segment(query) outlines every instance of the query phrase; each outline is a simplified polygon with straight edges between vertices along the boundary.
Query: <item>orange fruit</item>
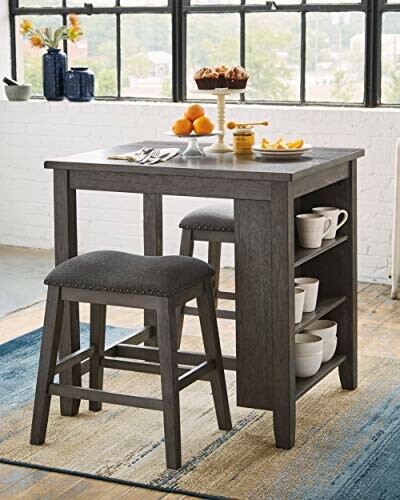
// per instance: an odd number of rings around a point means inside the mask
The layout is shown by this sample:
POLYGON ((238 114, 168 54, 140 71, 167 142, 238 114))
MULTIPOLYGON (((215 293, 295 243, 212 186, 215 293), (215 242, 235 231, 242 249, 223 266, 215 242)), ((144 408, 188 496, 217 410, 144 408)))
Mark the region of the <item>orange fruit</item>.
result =
POLYGON ((213 123, 209 118, 205 117, 200 117, 194 121, 193 126, 195 133, 199 135, 205 135, 209 134, 213 131, 214 127, 213 123))
POLYGON ((197 104, 192 104, 194 105, 189 106, 186 111, 184 115, 186 119, 191 121, 192 122, 193 122, 197 119, 204 116, 205 115, 205 111, 203 107, 197 104))
POLYGON ((177 135, 188 135, 192 132, 193 128, 192 122, 184 118, 176 120, 172 127, 173 132, 177 135))

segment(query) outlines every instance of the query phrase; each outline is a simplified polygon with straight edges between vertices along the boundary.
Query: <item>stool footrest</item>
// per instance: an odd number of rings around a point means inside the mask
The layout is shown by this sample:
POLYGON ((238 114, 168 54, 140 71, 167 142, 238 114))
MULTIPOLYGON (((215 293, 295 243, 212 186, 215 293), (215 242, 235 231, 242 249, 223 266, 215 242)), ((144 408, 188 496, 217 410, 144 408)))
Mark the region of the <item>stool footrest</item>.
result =
MULTIPOLYGON (((136 360, 109 357, 105 357, 100 360, 100 365, 106 368, 121 370, 131 371, 143 373, 147 373, 160 375, 160 364, 157 362, 142 361, 136 360)), ((190 371, 193 368, 190 366, 178 366, 178 375, 182 375, 190 371)))
POLYGON ((231 300, 235 301, 236 300, 236 296, 235 292, 222 291, 218 290, 217 290, 216 294, 217 298, 225 300, 231 300))
MULTIPOLYGON (((226 319, 230 319, 234 320, 236 319, 236 315, 235 311, 216 309, 216 314, 217 318, 226 319)), ((190 307, 186 306, 185 308, 184 306, 184 314, 187 315, 193 316, 197 316, 199 315, 197 307, 190 307)))
POLYGON ((58 374, 64 371, 65 369, 70 368, 93 356, 95 353, 95 349, 93 346, 85 349, 81 349, 70 354, 62 358, 60 358, 56 366, 55 373, 58 374))
POLYGON ((207 376, 208 374, 216 369, 216 364, 214 360, 205 361, 199 365, 194 367, 186 373, 178 378, 178 387, 179 391, 185 388, 194 382, 199 380, 207 376))
POLYGON ((96 389, 84 388, 75 386, 55 384, 54 383, 49 385, 48 392, 49 394, 74 399, 82 399, 92 401, 142 408, 163 411, 163 404, 162 400, 154 398, 140 397, 117 393, 112 393, 96 389))

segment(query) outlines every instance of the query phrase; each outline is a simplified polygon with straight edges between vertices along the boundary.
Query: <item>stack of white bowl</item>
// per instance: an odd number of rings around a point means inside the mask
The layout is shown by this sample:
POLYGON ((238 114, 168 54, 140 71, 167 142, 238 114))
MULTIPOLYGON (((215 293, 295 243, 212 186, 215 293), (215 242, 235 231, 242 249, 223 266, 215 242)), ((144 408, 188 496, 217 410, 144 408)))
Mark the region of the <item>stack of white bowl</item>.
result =
POLYGON ((330 361, 334 355, 337 347, 337 322, 329 320, 317 320, 303 330, 303 332, 295 335, 295 354, 296 376, 301 378, 310 377, 316 374, 320 368, 322 363, 330 361))
POLYGON ((315 335, 319 337, 323 340, 323 355, 322 362, 324 363, 330 361, 334 355, 337 347, 337 324, 335 321, 327 320, 317 320, 303 330, 305 333, 315 335))
POLYGON ((295 359, 296 377, 304 378, 313 376, 317 373, 321 366, 323 357, 323 340, 318 336, 306 333, 295 334, 295 359))

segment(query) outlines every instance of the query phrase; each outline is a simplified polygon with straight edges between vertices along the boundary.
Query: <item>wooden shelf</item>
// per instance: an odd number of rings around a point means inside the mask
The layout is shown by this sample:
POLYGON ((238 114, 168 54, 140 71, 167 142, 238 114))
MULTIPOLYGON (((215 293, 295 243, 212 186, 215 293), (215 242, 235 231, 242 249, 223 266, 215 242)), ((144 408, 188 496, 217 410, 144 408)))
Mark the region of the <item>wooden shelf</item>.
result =
POLYGON ((323 240, 321 247, 314 249, 308 249, 296 247, 295 252, 295 267, 297 267, 312 259, 341 244, 348 240, 348 236, 345 235, 332 240, 323 240))
POLYGON ((317 305, 316 310, 310 313, 304 313, 302 323, 295 325, 295 329, 296 333, 302 331, 303 329, 314 321, 321 318, 340 305, 346 301, 345 295, 340 297, 326 298, 322 298, 318 301, 317 305))
POLYGON ((296 378, 296 399, 300 398, 336 368, 343 363, 346 359, 346 355, 340 354, 336 354, 329 362, 323 363, 320 369, 313 377, 303 378, 296 378))

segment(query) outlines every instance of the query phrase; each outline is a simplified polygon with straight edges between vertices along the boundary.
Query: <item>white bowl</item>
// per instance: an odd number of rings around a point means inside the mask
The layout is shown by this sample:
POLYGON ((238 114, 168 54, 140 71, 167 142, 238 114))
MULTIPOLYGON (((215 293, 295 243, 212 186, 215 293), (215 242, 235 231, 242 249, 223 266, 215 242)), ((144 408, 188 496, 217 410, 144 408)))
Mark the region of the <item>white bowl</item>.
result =
POLYGON ((337 324, 335 321, 327 320, 317 320, 305 328, 304 327, 304 332, 319 336, 324 340, 329 340, 335 338, 337 334, 337 324))
POLYGON ((307 355, 300 355, 296 354, 295 359, 295 363, 296 377, 303 378, 311 377, 317 373, 321 366, 322 362, 323 355, 323 351, 321 350, 315 353, 307 355))
POLYGON ((316 353, 323 350, 323 342, 321 338, 317 336, 306 333, 295 334, 295 355, 307 355, 316 353))
POLYGON ((331 360, 335 353, 337 346, 337 336, 333 339, 327 340, 323 340, 323 355, 322 362, 325 363, 331 360))

